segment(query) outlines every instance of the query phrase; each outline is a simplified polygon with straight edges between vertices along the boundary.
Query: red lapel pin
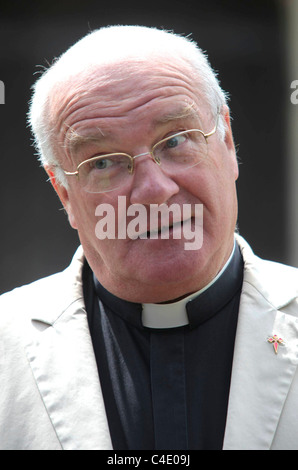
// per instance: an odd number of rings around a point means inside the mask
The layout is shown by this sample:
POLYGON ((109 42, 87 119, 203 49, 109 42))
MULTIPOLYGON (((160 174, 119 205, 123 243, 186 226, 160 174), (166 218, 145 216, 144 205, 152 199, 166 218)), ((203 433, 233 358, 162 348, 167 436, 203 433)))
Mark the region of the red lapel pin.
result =
POLYGON ((274 349, 276 355, 278 352, 279 345, 283 345, 282 346, 285 344, 283 339, 278 337, 277 335, 269 336, 267 341, 273 344, 273 347, 274 349))

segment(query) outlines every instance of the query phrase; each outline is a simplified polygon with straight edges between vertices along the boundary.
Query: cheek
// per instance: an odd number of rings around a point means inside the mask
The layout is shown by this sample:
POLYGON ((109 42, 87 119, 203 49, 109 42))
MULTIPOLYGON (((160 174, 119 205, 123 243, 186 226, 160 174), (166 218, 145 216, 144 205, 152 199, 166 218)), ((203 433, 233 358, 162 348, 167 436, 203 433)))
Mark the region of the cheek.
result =
POLYGON ((99 244, 105 243, 105 245, 112 243, 117 229, 118 211, 117 196, 110 194, 93 194, 82 192, 73 194, 70 198, 70 209, 68 213, 69 220, 73 228, 77 230, 82 243, 84 241, 94 246, 99 244), (111 240, 101 237, 108 233, 111 240), (101 235, 98 236, 98 230, 101 235))
POLYGON ((190 169, 186 170, 177 177, 176 181, 180 188, 180 194, 184 196, 185 202, 203 203, 204 205, 208 205, 208 203, 212 198, 216 184, 216 180, 214 177, 214 168, 212 168, 208 165, 199 165, 190 169))
POLYGON ((71 206, 67 209, 68 219, 70 224, 73 229, 78 230, 78 227, 77 218, 71 206))
POLYGON ((203 204, 203 221, 206 232, 222 231, 229 221, 229 219, 234 220, 234 213, 236 210, 236 190, 234 173, 231 168, 227 168, 227 165, 215 164, 211 160, 200 167, 193 168, 187 176, 181 180, 180 188, 183 184, 183 189, 188 195, 188 199, 191 199, 191 202, 203 204))
POLYGON ((89 195, 78 193, 70 194, 69 202, 67 211, 68 215, 69 221, 72 227, 80 232, 86 232, 94 229, 95 223, 96 223, 95 210, 98 203, 92 197, 88 197, 89 195))

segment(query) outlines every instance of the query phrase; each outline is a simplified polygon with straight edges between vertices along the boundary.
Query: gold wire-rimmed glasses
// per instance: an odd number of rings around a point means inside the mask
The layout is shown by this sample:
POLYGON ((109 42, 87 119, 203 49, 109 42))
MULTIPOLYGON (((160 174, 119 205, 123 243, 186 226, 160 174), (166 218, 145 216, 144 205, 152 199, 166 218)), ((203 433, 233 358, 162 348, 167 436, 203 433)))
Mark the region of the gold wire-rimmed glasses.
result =
POLYGON ((209 133, 205 133, 201 130, 197 129, 188 129, 168 136, 154 144, 150 152, 143 153, 133 156, 121 152, 97 155, 82 162, 78 165, 76 171, 72 172, 62 169, 66 176, 76 176, 83 189, 90 193, 99 193, 111 191, 125 185, 134 171, 134 165, 135 159, 148 154, 153 160, 157 164, 165 171, 173 172, 191 168, 195 166, 205 159, 208 153, 207 146, 207 139, 216 132, 218 124, 219 114, 218 112, 214 128, 209 133))

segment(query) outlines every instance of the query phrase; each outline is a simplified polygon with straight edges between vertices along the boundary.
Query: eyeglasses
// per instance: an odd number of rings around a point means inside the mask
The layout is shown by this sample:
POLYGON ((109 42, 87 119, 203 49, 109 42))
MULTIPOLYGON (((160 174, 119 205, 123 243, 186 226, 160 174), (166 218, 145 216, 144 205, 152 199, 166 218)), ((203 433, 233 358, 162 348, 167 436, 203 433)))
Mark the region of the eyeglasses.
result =
POLYGON ((208 154, 207 139, 217 131, 219 114, 217 114, 216 123, 213 129, 209 133, 205 133, 201 130, 197 129, 191 129, 179 132, 169 136, 156 143, 149 152, 133 156, 125 153, 112 153, 95 156, 80 163, 74 172, 63 170, 66 176, 76 176, 81 186, 86 192, 93 193, 99 193, 111 191, 127 184, 134 171, 134 163, 136 158, 147 155, 151 156, 154 162, 160 166, 165 172, 176 173, 182 170, 194 167, 204 160, 208 154))

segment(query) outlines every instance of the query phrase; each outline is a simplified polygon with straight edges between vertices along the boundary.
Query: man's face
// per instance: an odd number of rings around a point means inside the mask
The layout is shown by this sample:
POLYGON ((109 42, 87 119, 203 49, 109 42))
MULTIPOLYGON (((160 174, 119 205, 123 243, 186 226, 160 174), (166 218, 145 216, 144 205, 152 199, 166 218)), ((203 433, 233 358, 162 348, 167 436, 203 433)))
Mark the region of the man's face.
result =
MULTIPOLYGON (((237 203, 235 186, 238 170, 227 110, 223 109, 227 130, 225 140, 221 140, 217 133, 208 138, 208 156, 196 166, 173 173, 165 171, 152 160, 148 154, 135 159, 135 168, 129 182, 122 187, 115 190, 99 194, 89 193, 82 189, 76 177, 70 175, 68 190, 57 184, 56 189, 67 211, 71 225, 77 230, 87 259, 97 278, 109 291, 122 298, 137 302, 163 302, 184 296, 205 286, 218 272, 227 260, 233 247, 233 237, 237 215, 237 203), (118 219, 118 196, 125 196, 127 205, 141 204, 149 208, 150 204, 191 204, 192 208, 197 204, 203 204, 203 246, 197 250, 186 250, 184 238, 173 239, 170 232, 170 239, 130 239, 98 239, 94 231, 99 218, 95 214, 97 205, 104 203, 112 204, 118 219)), ((193 74, 187 66, 171 62, 140 66, 137 73, 131 73, 130 67, 110 67, 92 74, 85 91, 65 89, 65 100, 52 110, 58 117, 57 151, 61 165, 65 170, 74 171, 79 163, 96 155, 115 152, 124 152, 133 156, 150 151, 153 145, 170 134, 193 128, 201 129, 207 134, 215 126, 215 118, 193 78, 193 74), (73 135, 80 136, 74 143, 73 135)))

